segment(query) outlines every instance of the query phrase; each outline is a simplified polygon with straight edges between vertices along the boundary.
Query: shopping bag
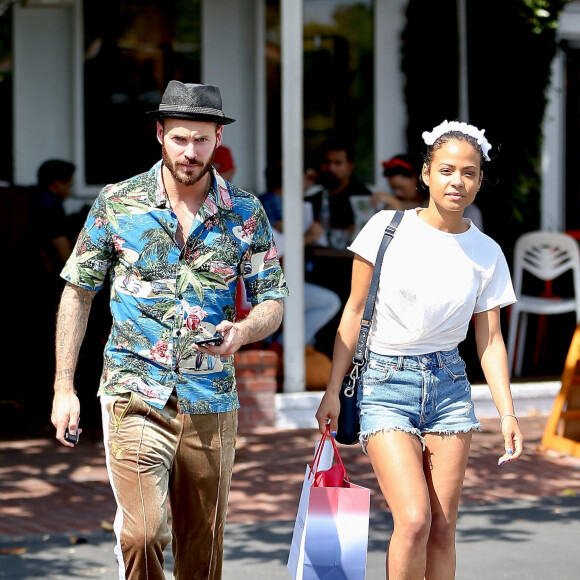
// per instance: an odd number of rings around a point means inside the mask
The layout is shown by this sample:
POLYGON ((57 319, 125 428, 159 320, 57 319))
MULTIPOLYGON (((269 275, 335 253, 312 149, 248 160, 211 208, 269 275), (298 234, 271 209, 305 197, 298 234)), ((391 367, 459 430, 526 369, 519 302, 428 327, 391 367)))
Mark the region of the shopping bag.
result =
POLYGON ((333 450, 332 443, 325 436, 316 444, 314 458, 311 465, 307 465, 301 493, 298 508, 287 566, 295 580, 300 580, 302 577, 302 570, 304 563, 304 554, 305 528, 310 490, 314 481, 317 471, 324 471, 332 468, 333 454, 333 450))
POLYGON ((316 469, 316 454, 312 467, 307 469, 303 486, 288 564, 288 568, 294 580, 365 580, 370 504, 370 490, 353 484, 349 480, 335 442, 331 437, 336 464, 326 470, 320 469, 320 464, 316 469))
POLYGON ((348 487, 312 487, 308 506, 303 575, 303 580, 365 580, 366 564, 368 541, 370 490, 350 483, 348 487))

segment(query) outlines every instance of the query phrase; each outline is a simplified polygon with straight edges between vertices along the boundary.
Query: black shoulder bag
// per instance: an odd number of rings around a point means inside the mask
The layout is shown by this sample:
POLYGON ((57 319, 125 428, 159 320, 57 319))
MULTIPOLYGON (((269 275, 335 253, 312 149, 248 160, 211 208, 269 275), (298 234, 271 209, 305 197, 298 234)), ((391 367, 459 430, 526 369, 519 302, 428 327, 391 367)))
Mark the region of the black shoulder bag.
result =
POLYGON ((358 394, 360 377, 362 369, 366 362, 366 346, 368 335, 372 322, 382 262, 385 251, 393 237, 404 215, 403 210, 397 210, 390 223, 386 228, 377 255, 363 315, 361 321, 361 326, 353 360, 353 366, 351 372, 345 375, 339 396, 340 400, 340 409, 337 433, 335 438, 337 442, 346 445, 357 444, 360 430, 360 422, 358 404, 358 394))

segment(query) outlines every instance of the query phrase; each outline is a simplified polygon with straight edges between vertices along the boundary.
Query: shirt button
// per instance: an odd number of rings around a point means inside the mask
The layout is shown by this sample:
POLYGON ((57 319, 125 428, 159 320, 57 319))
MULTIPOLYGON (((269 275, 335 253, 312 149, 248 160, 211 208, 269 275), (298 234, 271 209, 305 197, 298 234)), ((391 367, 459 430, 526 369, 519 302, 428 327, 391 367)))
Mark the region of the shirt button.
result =
POLYGON ((179 300, 182 300, 183 299, 183 295, 181 294, 179 294, 178 297, 179 300))
POLYGON ((179 329, 176 333, 177 336, 181 336, 181 332, 179 329))

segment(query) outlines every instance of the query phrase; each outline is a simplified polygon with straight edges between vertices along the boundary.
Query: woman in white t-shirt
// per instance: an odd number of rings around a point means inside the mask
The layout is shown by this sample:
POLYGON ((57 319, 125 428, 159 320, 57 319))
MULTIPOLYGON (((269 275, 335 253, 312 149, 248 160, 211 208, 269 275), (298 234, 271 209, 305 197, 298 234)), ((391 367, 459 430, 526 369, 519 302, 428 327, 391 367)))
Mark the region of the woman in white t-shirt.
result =
MULTIPOLYGON (((405 211, 404 217, 385 253, 359 394, 361 426, 360 443, 371 460, 379 484, 393 516, 394 528, 388 549, 387 578, 452 580, 455 574, 455 533, 458 508, 473 430, 481 428, 472 408, 471 389, 457 345, 464 340, 472 317, 480 362, 500 416, 500 426, 505 448, 498 465, 520 458, 524 443, 513 408, 506 351, 500 328, 500 308, 516 301, 506 261, 500 247, 464 216, 464 211, 474 200, 483 180, 482 164, 491 146, 480 129, 462 122, 445 122, 422 135, 428 147, 421 176, 430 193, 429 206, 405 211)), ((393 211, 381 211, 372 218, 349 247, 354 253, 351 295, 345 307, 335 342, 332 373, 316 415, 321 433, 329 425, 335 433, 340 406, 339 390, 352 360, 378 248, 393 211)))

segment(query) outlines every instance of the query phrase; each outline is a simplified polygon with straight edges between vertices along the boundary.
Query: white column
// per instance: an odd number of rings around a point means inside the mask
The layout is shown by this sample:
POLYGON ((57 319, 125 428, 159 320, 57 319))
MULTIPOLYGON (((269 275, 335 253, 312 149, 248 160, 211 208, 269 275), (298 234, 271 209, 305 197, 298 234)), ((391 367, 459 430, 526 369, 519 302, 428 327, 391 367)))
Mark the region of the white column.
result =
POLYGON ((374 5, 374 109, 375 127, 374 136, 375 152, 374 165, 375 187, 385 190, 387 184, 383 176, 380 162, 400 153, 407 152, 407 144, 405 130, 407 119, 407 112, 404 94, 404 84, 405 80, 400 68, 400 36, 406 22, 404 10, 409 0, 375 0, 374 5))
POLYGON ((304 255, 302 213, 303 187, 303 62, 303 17, 302 0, 281 0, 282 52, 282 119, 283 181, 284 251, 284 270, 291 293, 290 297, 285 299, 284 334, 284 392, 296 392, 305 390, 304 345, 304 300, 303 296, 304 276, 304 255))
POLYGON ((267 96, 266 60, 265 51, 266 41, 265 0, 255 0, 255 18, 256 22, 255 37, 254 41, 255 45, 255 85, 256 89, 255 110, 257 143, 255 173, 256 192, 261 193, 266 191, 266 187, 265 170, 267 162, 266 148, 267 146, 267 126, 266 118, 267 96))
POLYGON ((559 49, 552 62, 551 73, 551 82, 548 94, 548 103, 544 114, 543 125, 543 139, 541 157, 541 198, 540 203, 541 229, 548 231, 563 231, 565 227, 565 188, 564 184, 565 168, 565 149, 564 138, 565 134, 564 113, 564 54, 559 49))
MULTIPOLYGON (((223 133, 223 144, 231 148, 236 167, 236 173, 233 179, 234 184, 253 193, 262 193, 257 189, 256 172, 257 141, 255 111, 258 87, 255 86, 256 72, 256 59, 254 37, 257 24, 256 19, 255 0, 203 0, 201 8, 201 83, 219 86, 222 97, 224 113, 237 120, 233 124, 226 126, 223 133)), ((186 79, 186 82, 199 82, 193 79, 186 79)))
POLYGON ((13 15, 14 44, 13 48, 14 68, 13 94, 14 98, 14 182, 19 185, 31 185, 36 183, 38 166, 49 158, 60 158, 73 162, 73 132, 71 111, 73 107, 72 82, 72 11, 70 6, 54 7, 24 7, 15 3, 13 15))

